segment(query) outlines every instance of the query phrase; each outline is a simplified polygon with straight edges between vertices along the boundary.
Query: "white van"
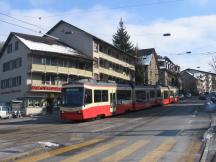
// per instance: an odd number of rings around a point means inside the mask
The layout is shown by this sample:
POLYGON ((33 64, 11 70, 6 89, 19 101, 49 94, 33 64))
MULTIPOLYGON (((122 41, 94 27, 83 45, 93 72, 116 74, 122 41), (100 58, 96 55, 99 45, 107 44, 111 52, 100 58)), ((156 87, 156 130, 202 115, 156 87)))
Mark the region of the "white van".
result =
POLYGON ((0 118, 3 118, 1 119, 6 118, 11 118, 12 116, 12 114, 10 112, 10 107, 8 106, 0 106, 0 118))

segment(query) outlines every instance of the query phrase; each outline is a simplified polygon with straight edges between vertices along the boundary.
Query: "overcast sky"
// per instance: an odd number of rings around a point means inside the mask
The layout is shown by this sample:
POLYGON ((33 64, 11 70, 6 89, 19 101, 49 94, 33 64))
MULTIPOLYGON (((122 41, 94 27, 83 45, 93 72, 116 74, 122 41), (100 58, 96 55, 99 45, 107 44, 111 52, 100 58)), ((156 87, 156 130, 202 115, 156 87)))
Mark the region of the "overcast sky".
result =
POLYGON ((0 0, 0 39, 1 41, 5 40, 10 32, 20 32, 37 35, 40 30, 44 33, 59 21, 64 20, 105 40, 112 43, 112 36, 116 30, 121 16, 134 44, 137 44, 140 49, 155 47, 158 54, 164 56, 168 56, 175 63, 181 66, 182 70, 186 68, 195 68, 200 67, 200 70, 208 71, 212 70, 209 64, 211 61, 212 56, 216 55, 216 27, 216 0, 111 0, 57 0, 0 0), (39 25, 42 29, 12 19, 2 14, 2 13, 33 24, 39 25), (1 22, 2 20, 35 30, 32 31, 1 22), (162 37, 163 33, 171 33, 171 37, 162 37), (189 51, 193 52, 190 54, 184 54, 189 51))

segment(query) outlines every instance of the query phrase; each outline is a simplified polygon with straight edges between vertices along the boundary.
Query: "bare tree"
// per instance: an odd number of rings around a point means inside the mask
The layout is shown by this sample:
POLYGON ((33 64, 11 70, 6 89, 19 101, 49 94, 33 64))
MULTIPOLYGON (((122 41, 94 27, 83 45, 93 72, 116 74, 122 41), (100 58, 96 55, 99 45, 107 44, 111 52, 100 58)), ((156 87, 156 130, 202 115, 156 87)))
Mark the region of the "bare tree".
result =
POLYGON ((211 61, 210 65, 214 71, 215 73, 216 71, 216 56, 213 56, 211 61))

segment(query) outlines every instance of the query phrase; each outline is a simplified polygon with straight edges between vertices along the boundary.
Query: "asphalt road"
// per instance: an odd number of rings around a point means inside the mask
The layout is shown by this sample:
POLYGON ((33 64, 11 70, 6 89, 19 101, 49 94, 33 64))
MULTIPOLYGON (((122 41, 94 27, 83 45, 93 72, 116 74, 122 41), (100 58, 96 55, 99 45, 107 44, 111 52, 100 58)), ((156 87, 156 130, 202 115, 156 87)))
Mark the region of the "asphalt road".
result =
POLYGON ((210 115, 204 108, 202 101, 199 101, 194 99, 166 106, 156 107, 150 109, 126 114, 104 119, 78 123, 62 122, 50 118, 19 119, 9 122, 6 120, 0 122, 0 157, 1 155, 1 151, 5 148, 17 148, 22 145, 35 144, 34 147, 37 147, 39 141, 49 142, 53 142, 61 145, 62 146, 54 150, 46 149, 42 152, 33 156, 28 157, 18 160, 28 162, 41 161, 46 162, 50 161, 55 162, 62 161, 75 162, 79 161, 84 162, 95 162, 99 161, 106 162, 115 162, 119 161, 132 162, 153 162, 157 161, 166 162, 187 162, 198 161, 202 152, 202 138, 204 133, 209 126, 210 120, 210 115))

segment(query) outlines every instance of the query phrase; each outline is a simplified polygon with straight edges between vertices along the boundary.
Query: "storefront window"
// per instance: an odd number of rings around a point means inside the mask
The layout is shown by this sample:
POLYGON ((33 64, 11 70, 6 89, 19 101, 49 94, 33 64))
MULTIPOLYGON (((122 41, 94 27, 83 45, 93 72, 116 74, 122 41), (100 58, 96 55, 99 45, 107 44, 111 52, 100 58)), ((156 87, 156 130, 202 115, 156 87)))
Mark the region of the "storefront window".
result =
POLYGON ((43 100, 39 99, 37 99, 31 98, 33 99, 28 99, 28 102, 27 107, 41 107, 42 106, 42 102, 41 101, 43 100))

